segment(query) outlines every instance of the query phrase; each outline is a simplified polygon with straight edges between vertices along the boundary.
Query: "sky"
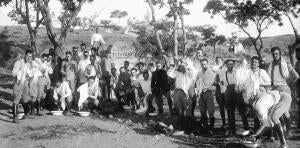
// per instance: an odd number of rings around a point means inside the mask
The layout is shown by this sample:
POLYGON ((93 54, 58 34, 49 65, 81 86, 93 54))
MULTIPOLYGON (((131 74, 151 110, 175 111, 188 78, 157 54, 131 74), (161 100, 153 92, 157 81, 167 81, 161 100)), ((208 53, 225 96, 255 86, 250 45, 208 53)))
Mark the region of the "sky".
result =
MULTIPOLYGON (((133 18, 134 17, 140 20, 142 20, 147 13, 151 13, 148 4, 143 0, 94 0, 94 2, 84 4, 80 13, 79 14, 80 17, 89 17, 98 12, 100 12, 99 16, 97 20, 109 19, 110 15, 112 11, 117 9, 128 12, 128 17, 122 20, 121 19, 121 24, 126 24, 126 22, 129 17, 133 18)), ((203 25, 208 24, 217 26, 217 33, 229 36, 231 35, 231 32, 237 32, 240 37, 244 37, 246 35, 242 31, 238 29, 235 25, 227 23, 219 16, 212 18, 211 19, 210 14, 202 12, 208 0, 194 0, 194 3, 186 7, 191 11, 190 15, 185 16, 185 23, 192 26, 199 25, 203 25)), ((284 25, 280 27, 275 23, 268 28, 264 33, 263 31, 263 36, 273 36, 287 34, 293 34, 293 31, 287 19, 285 18, 283 19, 284 25)), ((7 14, 11 8, 9 7, 0 7, 0 25, 11 25, 16 23, 11 21, 7 16, 7 14)), ((61 11, 61 7, 60 3, 56 0, 51 0, 50 7, 51 11, 55 13, 55 16, 59 16, 61 11)), ((158 19, 164 18, 167 12, 167 8, 163 9, 156 8, 156 14, 158 19)), ((297 19, 293 19, 294 23, 295 23, 297 28, 300 29, 300 17, 297 19)), ((255 29, 253 25, 246 29, 249 29, 251 33, 255 35, 255 29)))

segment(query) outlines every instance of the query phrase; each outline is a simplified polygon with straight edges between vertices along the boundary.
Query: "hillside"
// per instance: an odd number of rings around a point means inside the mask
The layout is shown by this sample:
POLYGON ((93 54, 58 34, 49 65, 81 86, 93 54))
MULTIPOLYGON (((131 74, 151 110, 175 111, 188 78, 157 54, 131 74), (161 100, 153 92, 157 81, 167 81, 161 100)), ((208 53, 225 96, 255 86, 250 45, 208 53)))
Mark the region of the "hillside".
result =
MULTIPOLYGON (((29 35, 25 26, 10 26, 8 27, 0 26, 0 67, 10 67, 13 60, 16 56, 16 52, 22 52, 22 51, 30 48, 29 43, 29 35)), ((102 30, 100 30, 104 37, 104 40, 108 43, 106 44, 111 44, 115 46, 120 49, 129 49, 134 50, 132 44, 135 40, 135 36, 131 35, 122 34, 119 32, 107 33, 102 30)), ((65 49, 71 50, 73 46, 79 46, 84 41, 89 49, 91 35, 93 34, 93 31, 79 30, 81 31, 76 31, 68 32, 65 49)), ((47 36, 45 28, 40 28, 37 37, 37 48, 42 52, 47 52, 48 49, 52 47, 52 45, 47 36)), ((59 31, 57 28, 55 31, 59 31)))
MULTIPOLYGON (((0 26, 0 67, 11 67, 13 62, 16 57, 16 52, 21 52, 24 50, 29 49, 29 36, 27 32, 27 28, 24 26, 10 26, 6 27, 4 26, 0 26)), ((135 40, 135 36, 131 35, 121 34, 119 30, 119 32, 107 33, 102 30, 101 33, 102 33, 107 44, 111 44, 115 46, 120 49, 124 49, 128 50, 129 49, 133 50, 134 48, 132 44, 135 40)), ((72 46, 79 46, 83 42, 87 43, 89 49, 90 39, 93 31, 80 30, 80 31, 69 32, 67 37, 66 46, 65 46, 67 50, 71 50, 72 46)), ((274 46, 278 46, 286 50, 288 45, 293 43, 294 39, 293 35, 283 35, 281 36, 267 37, 263 38, 265 50, 267 52, 269 52, 269 49, 274 46)), ((41 28, 38 33, 38 40, 37 45, 38 49, 42 52, 52 47, 50 42, 47 37, 45 28, 41 28)), ((217 55, 225 57, 229 55, 227 52, 228 47, 224 46, 217 46, 217 55)), ((207 47, 206 51, 209 56, 212 56, 212 47, 207 47)), ((256 54, 253 49, 250 54, 256 54)), ((55 31, 59 31, 58 29, 55 31)))

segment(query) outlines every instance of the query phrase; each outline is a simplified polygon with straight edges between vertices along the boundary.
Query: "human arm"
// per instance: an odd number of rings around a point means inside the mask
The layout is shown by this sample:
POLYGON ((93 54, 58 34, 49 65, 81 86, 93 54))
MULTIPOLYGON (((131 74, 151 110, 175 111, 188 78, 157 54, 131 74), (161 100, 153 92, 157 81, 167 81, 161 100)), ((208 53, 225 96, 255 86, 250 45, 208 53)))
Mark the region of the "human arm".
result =
POLYGON ((290 76, 296 80, 299 79, 299 75, 293 66, 289 63, 287 63, 288 71, 289 69, 290 76))
POLYGON ((262 80, 260 83, 260 86, 264 86, 263 87, 267 86, 271 86, 271 79, 266 71, 262 69, 260 69, 260 76, 262 80))
POLYGON ((101 34, 100 39, 101 44, 104 44, 105 46, 106 42, 104 40, 103 36, 101 34))
POLYGON ((12 72, 13 77, 17 77, 18 81, 21 77, 21 71, 20 73, 21 68, 22 64, 21 66, 21 61, 16 61, 14 64, 14 66, 12 72))
POLYGON ((57 88, 55 88, 54 91, 53 96, 54 100, 58 100, 57 88))
POLYGON ((94 35, 92 35, 91 40, 91 46, 93 46, 94 42, 94 35))
POLYGON ((66 71, 64 69, 66 63, 65 62, 64 60, 62 63, 61 70, 60 70, 62 74, 62 75, 66 75, 66 71))
POLYGON ((89 97, 93 99, 97 99, 97 97, 98 97, 100 93, 99 94, 99 89, 97 87, 93 88, 95 89, 94 92, 95 93, 89 94, 89 97))

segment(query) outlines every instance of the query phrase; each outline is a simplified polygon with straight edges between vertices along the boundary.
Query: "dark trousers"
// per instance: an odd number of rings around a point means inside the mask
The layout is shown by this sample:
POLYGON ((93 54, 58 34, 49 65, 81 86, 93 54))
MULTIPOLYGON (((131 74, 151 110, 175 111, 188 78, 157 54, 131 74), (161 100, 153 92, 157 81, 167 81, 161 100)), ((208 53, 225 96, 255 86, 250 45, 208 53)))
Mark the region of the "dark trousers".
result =
POLYGON ((168 102, 169 108, 170 113, 172 113, 172 102, 171 98, 170 91, 160 94, 153 94, 154 98, 155 98, 158 109, 158 110, 161 114, 163 111, 163 96, 164 96, 166 97, 168 102))
POLYGON ((297 82, 297 92, 299 101, 298 104, 298 123, 297 128, 300 129, 300 79, 298 79, 297 82))
POLYGON ((242 119, 244 129, 248 130, 249 128, 249 127, 246 114, 247 109, 247 105, 244 102, 242 94, 236 93, 235 90, 235 86, 233 85, 228 85, 225 94, 225 104, 227 109, 228 119, 229 128, 230 132, 234 133, 236 132, 235 115, 235 109, 237 108, 242 119))
POLYGON ((193 96, 190 96, 191 102, 192 100, 191 109, 191 116, 194 117, 194 111, 196 107, 197 99, 197 97, 195 93, 193 96))
POLYGON ((222 121, 222 124, 225 125, 226 124, 225 115, 225 98, 224 93, 216 93, 216 100, 218 104, 220 109, 220 113, 222 121))
POLYGON ((101 93, 104 98, 110 99, 111 91, 110 80, 110 76, 109 75, 107 76, 103 76, 103 81, 104 79, 105 83, 103 86, 102 84, 101 93))

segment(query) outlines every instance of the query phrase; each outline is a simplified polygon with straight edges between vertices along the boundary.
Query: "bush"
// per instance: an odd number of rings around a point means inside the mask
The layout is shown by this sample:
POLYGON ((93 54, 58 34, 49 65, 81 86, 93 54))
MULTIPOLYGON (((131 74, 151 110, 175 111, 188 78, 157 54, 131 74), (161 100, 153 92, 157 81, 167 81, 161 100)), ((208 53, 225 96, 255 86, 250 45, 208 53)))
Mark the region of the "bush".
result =
POLYGON ((123 29, 123 27, 121 26, 115 25, 111 25, 107 28, 110 28, 114 30, 115 31, 119 31, 123 29))

